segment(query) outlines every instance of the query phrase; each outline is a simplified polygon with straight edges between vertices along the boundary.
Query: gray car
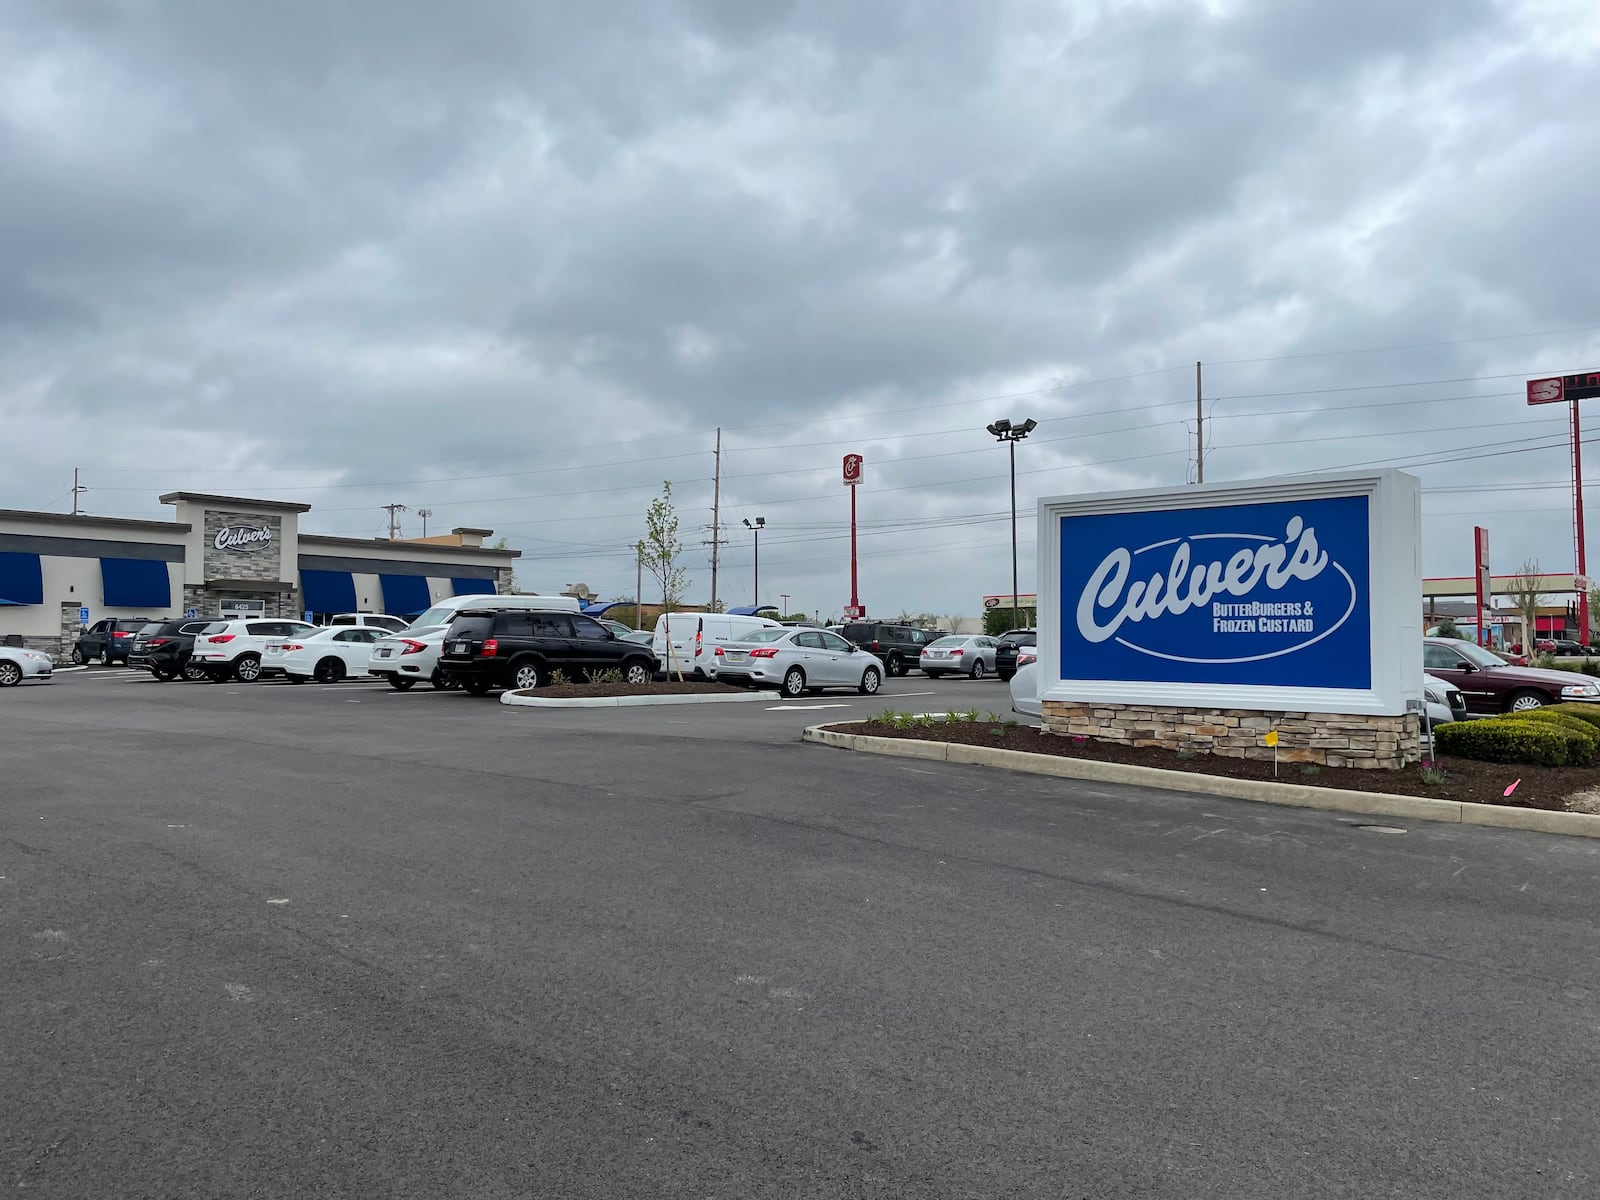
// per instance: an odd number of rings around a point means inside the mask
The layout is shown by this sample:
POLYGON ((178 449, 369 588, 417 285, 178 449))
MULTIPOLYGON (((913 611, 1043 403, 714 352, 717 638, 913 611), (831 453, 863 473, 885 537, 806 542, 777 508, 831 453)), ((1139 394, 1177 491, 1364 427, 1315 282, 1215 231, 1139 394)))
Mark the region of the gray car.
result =
POLYGON ((27 679, 41 679, 48 680, 52 678, 52 660, 49 655, 37 650, 20 647, 0 647, 0 687, 15 686, 27 679))
POLYGON ((947 674, 966 674, 975 679, 981 679, 996 672, 997 640, 986 636, 974 635, 951 635, 936 640, 922 650, 918 665, 925 675, 934 678, 947 674))
POLYGON ((786 698, 819 693, 826 687, 847 687, 869 696, 878 692, 886 671, 880 659, 827 629, 781 628, 758 629, 735 641, 716 646, 707 675, 711 680, 747 686, 778 688, 786 698))

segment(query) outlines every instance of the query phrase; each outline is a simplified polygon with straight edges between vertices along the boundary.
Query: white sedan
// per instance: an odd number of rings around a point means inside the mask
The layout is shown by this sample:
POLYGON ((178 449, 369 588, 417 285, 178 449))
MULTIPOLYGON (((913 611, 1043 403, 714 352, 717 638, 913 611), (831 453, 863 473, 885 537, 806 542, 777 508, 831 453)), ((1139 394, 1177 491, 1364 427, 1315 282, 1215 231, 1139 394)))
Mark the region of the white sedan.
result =
POLYGON ((26 679, 43 679, 48 680, 52 678, 52 661, 50 656, 39 651, 20 647, 0 647, 0 687, 16 686, 26 679))
POLYGON ((386 635, 374 644, 368 673, 385 679, 397 690, 408 690, 420 681, 430 682, 434 688, 443 690, 454 686, 438 669, 447 625, 408 628, 402 632, 386 635))
POLYGON ((274 642, 267 647, 262 667, 283 671, 292 682, 303 682, 309 678, 321 683, 334 683, 347 677, 368 677, 373 645, 386 635, 386 631, 376 627, 326 626, 282 642, 274 642))

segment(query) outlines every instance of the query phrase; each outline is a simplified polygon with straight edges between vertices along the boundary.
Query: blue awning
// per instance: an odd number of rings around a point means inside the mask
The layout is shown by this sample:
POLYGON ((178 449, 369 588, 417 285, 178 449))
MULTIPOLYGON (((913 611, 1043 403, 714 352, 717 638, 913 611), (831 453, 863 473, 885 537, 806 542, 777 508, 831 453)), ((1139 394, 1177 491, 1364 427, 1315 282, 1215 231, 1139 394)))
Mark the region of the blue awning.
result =
POLYGON ((450 582, 453 590, 453 594, 459 596, 465 595, 496 594, 495 582, 490 579, 466 578, 451 578, 450 582))
POLYGON ((0 605, 20 606, 43 604, 43 593, 41 561, 38 554, 14 552, 0 552, 0 605))
POLYGON ((102 557, 100 561, 103 589, 103 602, 106 607, 154 610, 168 608, 172 604, 167 563, 160 560, 102 557))
POLYGON ((385 612, 391 615, 413 617, 427 610, 431 603, 427 578, 423 576, 382 574, 380 578, 385 612))
POLYGON ((303 609, 308 612, 331 614, 357 611, 358 607, 352 573, 347 571, 316 570, 302 569, 300 573, 302 590, 303 609))

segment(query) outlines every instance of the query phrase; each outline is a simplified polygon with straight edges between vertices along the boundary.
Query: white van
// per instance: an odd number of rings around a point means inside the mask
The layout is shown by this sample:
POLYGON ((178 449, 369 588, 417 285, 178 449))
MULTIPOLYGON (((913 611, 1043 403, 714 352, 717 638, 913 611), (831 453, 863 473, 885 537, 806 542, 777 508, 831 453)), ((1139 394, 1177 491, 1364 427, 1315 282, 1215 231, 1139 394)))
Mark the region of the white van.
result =
POLYGON ((454 596, 440 600, 415 619, 408 628, 417 629, 432 626, 448 626, 459 611, 466 609, 485 611, 534 610, 579 612, 582 607, 581 601, 574 597, 557 595, 517 594, 472 594, 454 596))
POLYGON ((656 623, 651 644, 660 676, 681 671, 683 676, 704 679, 708 674, 707 668, 718 645, 737 640, 758 629, 783 627, 777 620, 761 617, 689 612, 663 614, 656 623), (668 633, 670 627, 670 655, 668 633))

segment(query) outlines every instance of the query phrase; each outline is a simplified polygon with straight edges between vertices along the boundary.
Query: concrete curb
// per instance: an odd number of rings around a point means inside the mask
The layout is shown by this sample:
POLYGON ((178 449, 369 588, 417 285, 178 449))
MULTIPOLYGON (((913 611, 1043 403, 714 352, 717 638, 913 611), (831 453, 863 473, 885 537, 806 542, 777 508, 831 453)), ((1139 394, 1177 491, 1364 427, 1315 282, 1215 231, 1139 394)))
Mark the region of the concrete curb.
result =
POLYGON ((1328 811, 1425 820, 1600 838, 1600 816, 1496 806, 1436 799, 1223 777, 961 744, 897 739, 830 731, 819 725, 806 728, 801 740, 865 753, 985 766, 1063 778, 1132 785, 1328 811))
POLYGON ((544 708, 597 708, 741 702, 750 702, 771 698, 769 693, 757 692, 730 694, 680 694, 607 697, 582 697, 560 698, 538 697, 523 691, 509 690, 501 694, 500 701, 504 705, 544 708))

